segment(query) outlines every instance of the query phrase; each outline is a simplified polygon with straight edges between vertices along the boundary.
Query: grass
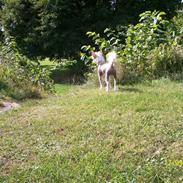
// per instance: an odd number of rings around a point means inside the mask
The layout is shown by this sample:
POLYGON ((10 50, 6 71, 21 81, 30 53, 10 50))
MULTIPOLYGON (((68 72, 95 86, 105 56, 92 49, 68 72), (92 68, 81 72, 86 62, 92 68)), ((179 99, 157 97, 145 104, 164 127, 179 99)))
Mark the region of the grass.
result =
POLYGON ((118 92, 111 92, 108 94, 95 88, 88 88, 85 86, 78 86, 56 85, 57 94, 41 100, 29 100, 22 103, 22 107, 18 110, 14 110, 1 114, 0 119, 0 182, 6 183, 23 182, 59 182, 72 183, 76 182, 87 183, 107 182, 142 183, 148 182, 160 183, 164 182, 168 183, 179 182, 183 182, 183 129, 183 93, 183 84, 172 82, 168 80, 161 80, 159 81, 154 81, 150 84, 141 84, 130 86, 121 86, 118 92))
POLYGON ((48 58, 45 59, 40 61, 40 64, 43 66, 47 67, 51 67, 52 68, 56 66, 56 63, 53 61, 52 61, 48 58))

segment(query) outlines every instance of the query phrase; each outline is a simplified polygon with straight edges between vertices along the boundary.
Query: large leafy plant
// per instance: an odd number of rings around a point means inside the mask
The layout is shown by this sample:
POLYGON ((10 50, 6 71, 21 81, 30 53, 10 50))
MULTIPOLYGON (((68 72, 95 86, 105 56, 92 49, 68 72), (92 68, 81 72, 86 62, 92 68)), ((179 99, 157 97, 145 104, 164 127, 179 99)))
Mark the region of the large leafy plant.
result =
POLYGON ((106 49, 111 49, 120 50, 118 49, 122 48, 122 37, 124 37, 124 33, 125 29, 122 25, 119 32, 119 30, 114 30, 110 28, 107 28, 104 30, 103 37, 98 33, 89 31, 89 32, 86 33, 87 37, 91 39, 92 40, 91 44, 87 45, 83 45, 81 48, 80 57, 81 55, 81 60, 84 60, 86 64, 86 65, 90 65, 90 57, 88 53, 92 51, 103 51, 106 49))
POLYGON ((155 12, 147 11, 141 14, 140 15, 140 19, 138 24, 134 25, 130 25, 127 31, 126 39, 124 48, 121 52, 121 57, 122 55, 123 60, 127 65, 128 67, 139 75, 147 75, 152 76, 153 70, 153 64, 151 59, 150 59, 152 55, 151 56, 152 50, 153 50, 163 44, 164 45, 168 47, 174 45, 172 46, 176 46, 177 44, 175 29, 174 24, 164 18, 166 14, 163 12, 153 11, 155 12))
POLYGON ((86 63, 89 65, 91 63, 89 58, 86 53, 89 51, 98 50, 102 50, 106 48, 112 48, 117 50, 119 56, 117 60, 121 61, 124 65, 127 73, 132 73, 133 76, 150 78, 153 78, 157 76, 161 76, 165 73, 174 71, 174 72, 183 70, 183 69, 179 68, 178 67, 183 65, 181 62, 180 54, 177 56, 177 49, 181 43, 181 35, 182 29, 179 25, 181 24, 178 22, 168 21, 166 18, 166 13, 155 11, 153 12, 149 11, 140 14, 140 21, 135 25, 129 25, 128 29, 124 32, 124 28, 120 30, 116 31, 111 29, 105 29, 104 33, 104 37, 102 37, 98 34, 94 32, 87 32, 87 36, 92 39, 92 44, 88 45, 84 45, 82 48, 81 58, 86 59, 86 63), (125 42, 123 40, 125 36, 125 42), (126 32, 126 34, 123 33, 126 32))

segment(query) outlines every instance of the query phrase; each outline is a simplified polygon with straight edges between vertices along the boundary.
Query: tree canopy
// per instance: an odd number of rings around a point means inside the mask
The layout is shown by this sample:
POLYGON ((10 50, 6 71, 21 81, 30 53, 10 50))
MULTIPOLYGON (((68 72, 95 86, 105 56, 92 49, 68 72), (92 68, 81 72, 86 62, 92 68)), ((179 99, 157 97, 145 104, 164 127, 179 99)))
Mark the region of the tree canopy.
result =
POLYGON ((1 40, 3 40, 2 34, 3 36, 13 36, 17 44, 22 53, 31 57, 36 56, 47 57, 66 57, 77 56, 79 50, 82 44, 86 42, 85 34, 88 30, 93 31, 102 32, 107 27, 115 27, 119 25, 126 25, 130 23, 136 23, 138 19, 138 15, 146 10, 156 10, 165 11, 170 19, 175 13, 176 8, 181 4, 181 0, 140 0, 127 0, 129 1, 121 0, 80 0, 0 0, 0 14, 1 36, 1 40))

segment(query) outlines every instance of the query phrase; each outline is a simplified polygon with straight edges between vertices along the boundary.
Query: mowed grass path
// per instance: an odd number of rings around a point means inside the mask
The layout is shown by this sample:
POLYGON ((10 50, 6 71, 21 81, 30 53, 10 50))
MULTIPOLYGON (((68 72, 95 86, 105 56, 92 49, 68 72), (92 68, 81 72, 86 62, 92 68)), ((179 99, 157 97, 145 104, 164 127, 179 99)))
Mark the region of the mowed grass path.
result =
POLYGON ((0 115, 0 182, 14 183, 18 182, 45 183, 60 182, 69 183, 95 183, 99 182, 128 183, 136 183, 165 182, 170 183, 183 181, 183 84, 163 80, 161 81, 155 81, 150 84, 127 86, 122 86, 118 92, 111 92, 108 94, 104 91, 100 91, 96 88, 90 88, 78 86, 56 86, 57 90, 57 94, 41 100, 36 100, 23 102, 21 108, 15 111, 9 111, 0 115))

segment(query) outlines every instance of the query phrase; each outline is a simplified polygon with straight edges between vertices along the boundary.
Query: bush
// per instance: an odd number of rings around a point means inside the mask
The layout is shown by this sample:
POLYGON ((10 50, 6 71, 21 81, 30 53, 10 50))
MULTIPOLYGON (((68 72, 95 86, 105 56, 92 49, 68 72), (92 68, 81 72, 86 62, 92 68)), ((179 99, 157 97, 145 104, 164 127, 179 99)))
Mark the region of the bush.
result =
POLYGON ((170 76, 177 73, 182 73, 183 71, 183 54, 182 50, 180 46, 169 45, 165 44, 160 44, 159 47, 155 48, 152 52, 150 56, 149 61, 151 62, 153 75, 157 77, 168 76, 168 75, 170 76))
MULTIPOLYGON (((87 32, 88 37, 92 39, 94 45, 85 45, 81 48, 85 51, 81 53, 81 57, 88 60, 91 59, 85 55, 86 51, 101 50, 105 49, 106 47, 115 49, 118 53, 120 62, 123 63, 123 71, 124 73, 123 82, 137 82, 143 80, 156 79, 154 78, 170 75, 177 73, 181 73, 183 69, 182 36, 182 22, 179 14, 178 18, 174 18, 172 22, 165 19, 165 13, 156 11, 153 12, 149 11, 140 14, 140 19, 138 24, 129 26, 126 32, 126 38, 124 44, 121 35, 124 35, 125 29, 120 30, 116 31, 107 28, 104 32, 105 38, 94 32, 87 32)), ((89 61, 86 62, 90 64, 91 69, 92 67, 89 61)))
POLYGON ((17 99, 21 99, 29 97, 40 97, 42 92, 46 90, 51 90, 52 88, 52 82, 49 77, 49 71, 41 66, 38 60, 33 61, 31 60, 19 53, 18 49, 17 49, 15 41, 12 39, 6 39, 5 45, 1 46, 0 57, 1 61, 0 70, 0 81, 5 87, 6 85, 6 89, 1 89, 1 92, 12 97, 17 99))
POLYGON ((57 83, 65 83, 76 84, 80 84, 84 82, 85 78, 85 74, 87 70, 87 67, 83 61, 79 60, 76 60, 71 58, 69 59, 52 59, 51 62, 54 63, 54 67, 51 72, 50 75, 51 78, 57 83))

